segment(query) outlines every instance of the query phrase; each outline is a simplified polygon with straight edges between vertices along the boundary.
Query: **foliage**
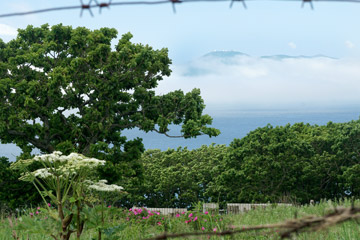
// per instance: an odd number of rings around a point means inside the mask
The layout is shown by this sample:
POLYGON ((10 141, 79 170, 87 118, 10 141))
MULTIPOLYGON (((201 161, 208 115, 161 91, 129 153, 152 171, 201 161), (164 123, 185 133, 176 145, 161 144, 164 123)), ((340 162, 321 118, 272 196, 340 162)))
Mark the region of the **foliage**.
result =
POLYGON ((318 200, 323 198, 334 199, 350 196, 359 197, 358 178, 360 159, 359 155, 360 141, 360 120, 346 123, 334 123, 330 122, 325 126, 310 125, 301 123, 276 127, 268 126, 254 130, 242 139, 236 139, 231 143, 228 156, 223 163, 225 171, 217 178, 216 183, 222 190, 223 201, 230 202, 272 202, 285 201, 305 203, 311 199, 318 200))
POLYGON ((106 176, 111 183, 116 182, 126 185, 137 184, 141 181, 142 167, 138 161, 144 149, 140 138, 128 142, 121 132, 125 129, 138 128, 146 132, 153 131, 168 135, 170 124, 182 125, 181 136, 186 138, 195 137, 202 134, 213 136, 219 135, 219 130, 206 126, 212 123, 211 116, 201 114, 205 106, 198 88, 186 94, 179 90, 159 96, 153 90, 164 76, 169 76, 171 72, 169 67, 171 63, 167 49, 155 50, 147 45, 135 44, 130 41, 132 37, 131 33, 124 34, 113 49, 110 42, 117 37, 117 30, 109 28, 102 28, 94 31, 81 27, 74 29, 69 26, 55 25, 50 27, 46 24, 39 27, 29 26, 25 29, 19 29, 17 38, 7 43, 0 41, 0 143, 14 143, 22 149, 21 159, 31 158, 32 149, 37 148, 43 153, 50 153, 57 150, 66 154, 77 152, 86 156, 107 160, 106 164, 101 172, 102 176, 106 176))
POLYGON ((203 145, 201 148, 192 150, 178 148, 177 150, 169 149, 166 151, 161 151, 157 149, 153 150, 147 150, 143 155, 141 159, 144 167, 144 184, 138 187, 139 193, 142 197, 137 204, 141 206, 156 207, 190 207, 195 202, 202 201, 206 202, 218 200, 218 190, 214 181, 215 177, 225 170, 221 168, 221 164, 226 154, 228 148, 224 145, 213 145, 207 146, 203 145))
POLYGON ((37 203, 41 200, 40 196, 36 193, 36 191, 31 183, 25 183, 19 180, 20 172, 16 170, 10 169, 10 163, 6 157, 0 157, 0 206, 9 208, 14 209, 19 206, 24 207, 29 207, 33 204, 37 203))

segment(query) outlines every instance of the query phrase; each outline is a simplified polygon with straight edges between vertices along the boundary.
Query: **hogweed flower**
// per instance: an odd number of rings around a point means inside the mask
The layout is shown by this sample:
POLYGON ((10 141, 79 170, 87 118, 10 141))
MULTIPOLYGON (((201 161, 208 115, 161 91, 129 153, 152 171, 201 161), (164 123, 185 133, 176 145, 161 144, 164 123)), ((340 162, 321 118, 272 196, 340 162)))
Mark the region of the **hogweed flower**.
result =
POLYGON ((107 180, 100 180, 96 183, 91 182, 93 181, 88 181, 86 182, 91 184, 88 187, 89 189, 101 192, 114 192, 123 190, 123 187, 113 184, 108 185, 107 182, 107 180))

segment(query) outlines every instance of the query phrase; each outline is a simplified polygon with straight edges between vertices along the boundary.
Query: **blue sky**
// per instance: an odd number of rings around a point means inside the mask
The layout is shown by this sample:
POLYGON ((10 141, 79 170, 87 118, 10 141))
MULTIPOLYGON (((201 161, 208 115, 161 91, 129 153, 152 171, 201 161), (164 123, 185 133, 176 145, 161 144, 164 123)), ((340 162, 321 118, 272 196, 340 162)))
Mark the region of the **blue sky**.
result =
MULTIPOLYGON (((39 26, 45 23, 52 25, 60 23, 64 25, 83 26, 93 29, 104 27, 112 27, 117 29, 120 35, 130 31, 134 36, 133 41, 150 45, 156 48, 168 47, 170 56, 173 60, 173 75, 161 82, 157 91, 161 94, 180 88, 188 91, 195 87, 200 88, 208 109, 225 108, 232 109, 236 106, 244 109, 257 108, 261 109, 277 107, 282 108, 347 106, 351 106, 360 101, 360 96, 357 92, 360 87, 360 70, 358 70, 360 63, 360 32, 358 28, 360 3, 334 2, 314 2, 314 11, 308 3, 301 9, 301 1, 246 1, 248 10, 244 9, 241 2, 235 2, 232 9, 228 9, 230 2, 210 2, 184 3, 176 5, 177 13, 173 13, 171 4, 157 5, 114 6, 109 9, 103 9, 101 16, 95 8, 93 18, 86 10, 80 19, 80 10, 59 11, 18 17, 0 18, 0 37, 6 41, 15 37, 17 28, 24 28, 29 24, 39 26), (235 60, 240 64, 236 66, 229 66, 216 61, 204 62, 201 56, 215 50, 232 50, 247 53, 251 58, 235 60), (337 59, 305 59, 280 61, 266 61, 258 57, 277 54, 298 55, 312 55, 323 54, 337 59), (217 71, 200 76, 185 76, 184 71, 190 66, 202 66, 207 72, 217 68, 217 71)), ((0 1, 0 14, 61 6, 76 5, 81 1, 74 0, 50 1, 41 0, 24 1, 0 1)))
MULTIPOLYGON (((45 23, 54 24, 63 23, 64 25, 83 26, 93 29, 104 27, 112 27, 118 29, 119 35, 129 31, 133 33, 135 42, 146 43, 157 48, 167 47, 174 63, 183 63, 198 57, 212 50, 235 50, 258 56, 275 54, 306 55, 323 54, 335 57, 341 57, 355 54, 356 46, 360 46, 360 32, 356 29, 360 10, 360 4, 354 3, 328 2, 314 2, 315 10, 311 10, 308 4, 301 8, 301 1, 247 1, 248 10, 245 10, 240 2, 235 2, 232 9, 229 9, 229 2, 216 2, 183 3, 176 5, 177 13, 173 14, 171 4, 157 5, 114 6, 109 10, 104 8, 101 16, 95 8, 93 18, 88 12, 84 12, 82 18, 79 17, 79 10, 71 10, 0 19, 0 37, 7 40, 14 36, 6 36, 1 29, 8 25, 11 29, 25 28, 28 23, 37 26, 45 23)), ((5 13, 79 4, 79 0, 65 0, 51 1, 39 0, 25 1, 13 0, 0 2, 0 13, 5 13)))

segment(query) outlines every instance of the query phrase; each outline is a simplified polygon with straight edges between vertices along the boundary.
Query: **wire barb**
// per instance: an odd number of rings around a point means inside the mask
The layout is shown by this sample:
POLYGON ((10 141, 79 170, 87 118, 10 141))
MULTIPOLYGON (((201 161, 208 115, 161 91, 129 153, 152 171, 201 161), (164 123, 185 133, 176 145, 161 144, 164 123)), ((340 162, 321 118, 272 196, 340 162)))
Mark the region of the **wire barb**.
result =
POLYGON ((106 3, 107 2, 101 2, 100 4, 96 1, 98 0, 94 0, 96 4, 99 8, 99 14, 103 13, 102 12, 102 8, 107 7, 109 10, 110 8, 110 7, 112 0, 110 0, 110 1, 106 3))
POLYGON ((305 3, 308 2, 309 3, 312 10, 314 10, 314 9, 313 5, 312 0, 302 0, 302 8, 303 8, 305 3))
POLYGON ((244 9, 247 9, 247 4, 246 6, 245 0, 231 0, 230 7, 231 9, 233 5, 233 4, 235 1, 242 2, 244 9))
POLYGON ((170 0, 168 1, 172 2, 172 7, 174 14, 176 14, 176 10, 175 5, 177 3, 182 3, 182 1, 180 0, 170 0))
MULTIPOLYGON (((80 0, 81 4, 80 18, 81 16, 82 18, 83 11, 84 9, 89 10, 89 12, 92 17, 94 16, 91 10, 91 6, 92 8, 91 4, 93 0, 89 0, 89 3, 88 4, 84 4, 82 0, 80 0)), ((96 0, 95 1, 96 3, 96 0)))

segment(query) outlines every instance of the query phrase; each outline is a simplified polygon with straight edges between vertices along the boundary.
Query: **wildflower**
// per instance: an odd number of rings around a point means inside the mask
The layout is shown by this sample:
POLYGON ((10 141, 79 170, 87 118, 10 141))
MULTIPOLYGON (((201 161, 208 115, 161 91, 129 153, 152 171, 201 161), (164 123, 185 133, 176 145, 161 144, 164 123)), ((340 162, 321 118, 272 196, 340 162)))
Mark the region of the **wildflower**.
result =
POLYGON ((205 227, 202 227, 201 230, 204 231, 205 229, 205 227))
POLYGON ((161 222, 157 222, 158 225, 161 225, 161 222))
POLYGON ((160 215, 160 212, 156 212, 157 215, 160 215))
POLYGON ((191 222, 191 219, 187 220, 184 222, 187 223, 191 222))
POLYGON ((180 214, 176 214, 177 219, 179 216, 180 218, 180 214))
POLYGON ((193 213, 190 213, 189 216, 190 219, 193 215, 193 213))
POLYGON ((185 214, 184 210, 181 214, 185 214))
POLYGON ((28 215, 32 216, 35 214, 31 213, 28 215))
POLYGON ((40 207, 37 207, 37 210, 40 210, 40 207))
POLYGON ((208 213, 208 211, 204 211, 206 212, 203 214, 207 215, 208 213))
POLYGON ((214 229, 213 227, 213 231, 216 232, 217 230, 216 226, 214 229))
POLYGON ((87 187, 90 189, 95 190, 101 192, 111 192, 120 191, 124 188, 123 187, 113 184, 107 184, 107 180, 99 180, 99 182, 95 183, 88 181, 91 184, 87 187))
POLYGON ((47 203, 48 207, 51 207, 51 204, 49 203, 47 203))
POLYGON ((193 220, 194 221, 196 221, 198 219, 197 215, 193 220))
POLYGON ((111 208, 111 205, 109 205, 108 208, 111 208))
POLYGON ((36 211, 37 216, 39 213, 39 211, 36 211))

